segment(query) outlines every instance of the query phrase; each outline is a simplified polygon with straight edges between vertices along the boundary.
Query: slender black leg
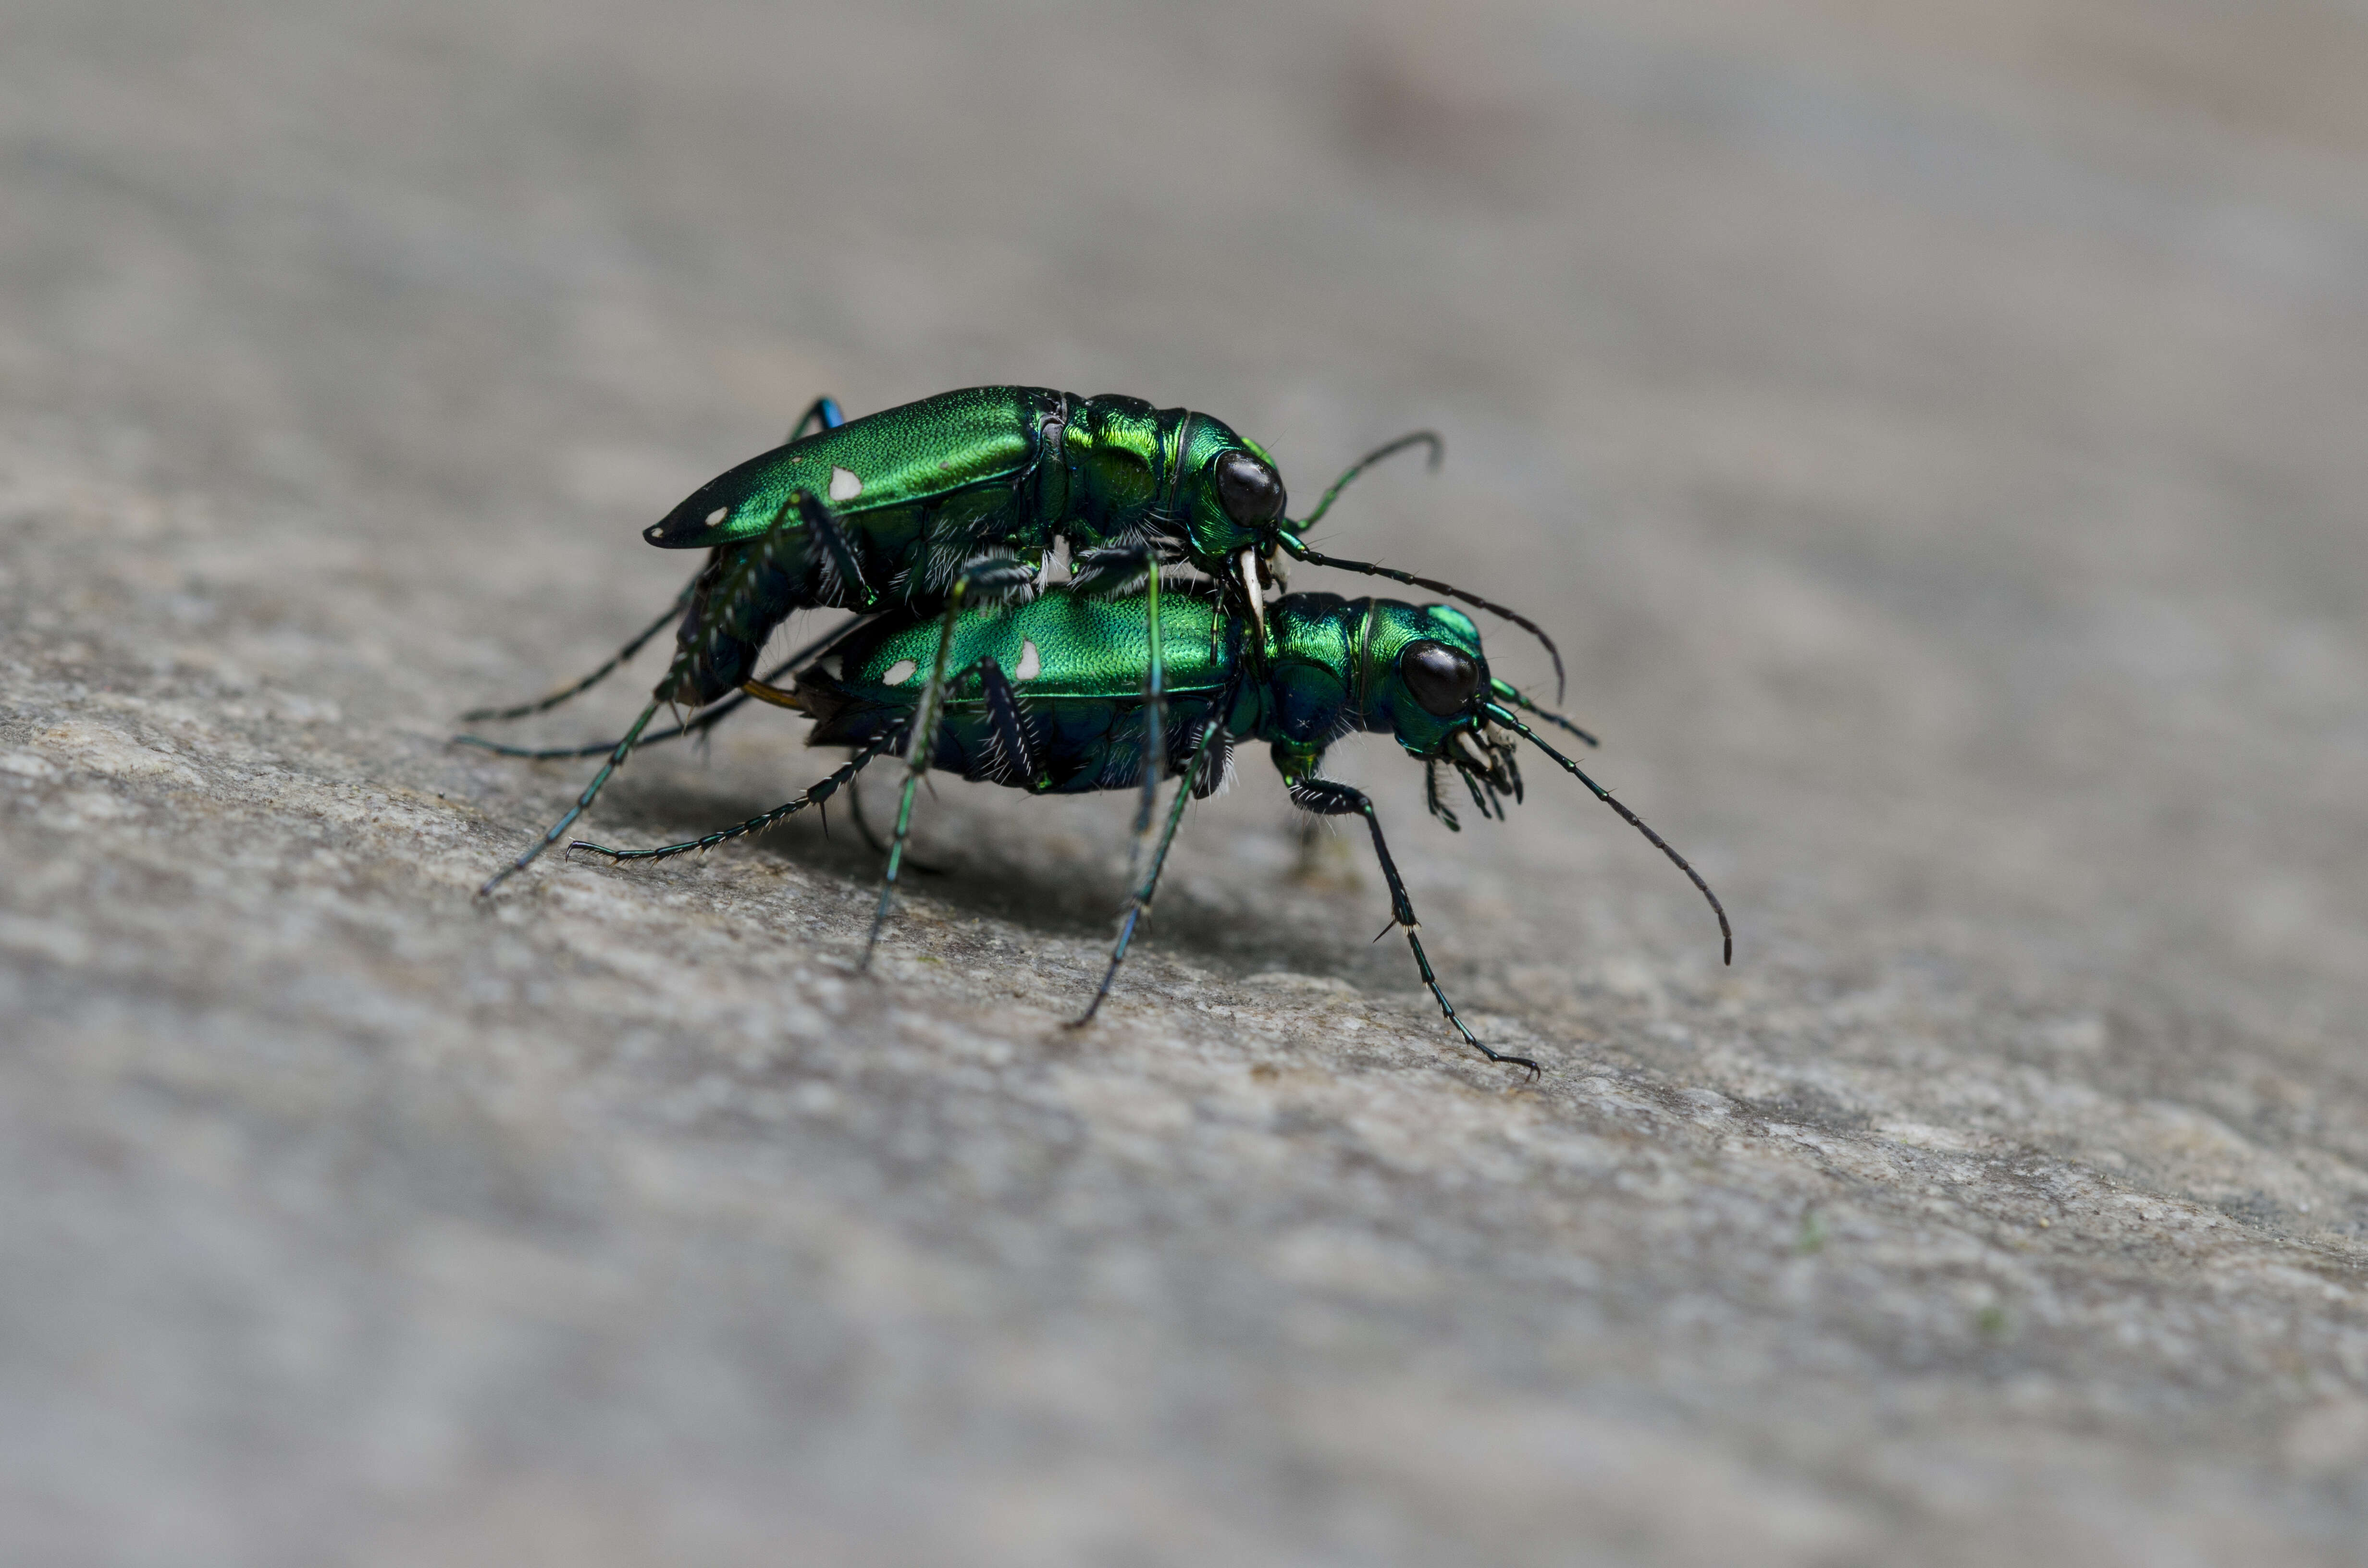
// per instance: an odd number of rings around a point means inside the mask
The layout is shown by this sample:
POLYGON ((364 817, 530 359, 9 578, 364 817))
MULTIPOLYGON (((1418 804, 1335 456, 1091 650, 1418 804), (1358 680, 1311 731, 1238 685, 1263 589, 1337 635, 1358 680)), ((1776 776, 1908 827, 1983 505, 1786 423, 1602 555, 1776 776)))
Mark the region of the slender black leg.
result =
MULTIPOLYGON (((638 743, 658 709, 690 680, 694 665, 690 648, 678 646, 675 663, 651 699, 615 746, 608 759, 568 812, 509 866, 497 872, 479 889, 479 897, 492 893, 506 879, 525 869, 580 818, 638 743)), ((808 492, 798 491, 784 504, 783 511, 795 505, 814 536, 821 537, 853 574, 855 562, 852 551, 826 508, 808 492)), ((768 545, 782 536, 778 515, 773 530, 764 542, 768 545)), ((875 608, 877 600, 865 587, 863 610, 875 608)), ((729 574, 723 580, 725 595, 740 590, 729 574)), ((697 721, 685 721, 677 726, 676 733, 689 733, 697 721)), ((753 567, 744 559, 736 568, 743 576, 753 567)), ((760 567, 768 557, 760 554, 756 562, 760 567)), ((723 715, 720 711, 708 720, 710 723, 723 715)), ((860 573, 852 578, 860 586, 860 573)))
POLYGON ((1034 790, 1046 787, 1049 782, 1042 769, 1016 690, 997 662, 992 655, 982 657, 955 677, 955 685, 973 675, 979 676, 991 734, 996 750, 994 777, 1005 782, 1019 781, 1034 790))
MULTIPOLYGON (((956 687, 975 673, 981 679, 990 726, 998 751, 996 777, 1007 780, 1016 778, 1042 788, 1047 781, 1040 771, 1030 738, 1015 693, 998 663, 990 656, 982 658, 952 677, 950 686, 956 687)), ((868 847, 883 857, 889 851, 867 820, 860 789, 850 785, 846 799, 857 829, 868 847)), ((902 862, 906 869, 933 877, 945 874, 942 868, 926 863, 908 852, 902 862)))
POLYGON ((789 504, 798 510, 812 537, 823 545, 838 576, 842 591, 851 601, 847 607, 866 614, 879 608, 879 596, 865 581, 854 548, 835 516, 824 503, 809 492, 802 490, 793 494, 789 504))
POLYGON ((1349 785, 1305 776, 1289 786, 1293 802, 1319 815, 1358 814, 1367 822, 1393 903, 1393 924, 1405 931, 1424 983, 1463 1040, 1491 1060, 1527 1068, 1534 1079, 1543 1070, 1528 1058, 1497 1052, 1477 1040, 1458 1015, 1438 982, 1418 938, 1418 922, 1400 876, 1388 849, 1371 799, 1349 785))
POLYGON ((707 850, 728 841, 763 831, 810 806, 821 806, 841 788, 848 786, 864 766, 895 744, 900 732, 891 730, 871 742, 837 770, 788 803, 732 826, 692 840, 650 849, 617 850, 584 840, 572 841, 568 848, 606 856, 613 864, 630 860, 659 860, 691 852, 707 850))
POLYGON ((1072 560, 1072 581, 1076 591, 1096 596, 1119 594, 1140 576, 1146 585, 1148 638, 1144 692, 1144 733, 1140 773, 1141 791, 1130 858, 1130 881, 1140 869, 1140 858, 1154 819, 1157 790, 1165 773, 1167 758, 1164 678, 1164 654, 1160 607, 1161 582, 1158 561, 1146 546, 1138 543, 1106 547, 1083 552, 1072 560))
POLYGON ((619 741, 605 764, 581 793, 574 805, 538 840, 510 864, 495 874, 480 888, 478 897, 489 895, 507 879, 526 868, 552 844, 587 810, 618 767, 622 765, 662 702, 654 698, 619 741))
MULTIPOLYGON (((472 710, 459 716, 462 723, 511 721, 552 710, 598 685, 635 655, 659 631, 681 615, 689 603, 699 579, 696 574, 670 607, 598 668, 570 686, 531 702, 507 707, 472 710)), ((787 441, 795 442, 811 427, 820 430, 833 429, 846 422, 837 401, 825 394, 811 404, 790 431, 787 441)), ((477 744, 501 755, 547 758, 596 756, 611 748, 611 742, 564 751, 550 749, 525 751, 478 742, 469 737, 456 737, 461 744, 477 744)), ((682 733, 679 729, 650 737, 646 744, 654 744, 682 733)))
POLYGON ((1000 556, 972 562, 949 588, 938 646, 928 680, 919 693, 906 749, 907 769, 892 836, 878 903, 859 970, 867 970, 893 903, 895 885, 909 839, 913 809, 919 787, 929 768, 937 740, 948 679, 948 669, 958 622, 966 598, 1002 596, 1030 584, 1034 576, 1022 562, 1000 556))
POLYGON ((1074 592, 1098 597, 1120 597, 1143 574, 1153 557, 1147 548, 1140 543, 1107 546, 1081 551, 1071 557, 1071 585, 1074 592))
MULTIPOLYGON (((611 739, 569 747, 529 748, 495 742, 472 735, 462 734, 452 737, 453 744, 469 746, 499 756, 535 760, 575 759, 602 756, 612 751, 618 743, 611 739)), ((635 749, 643 749, 678 737, 705 733, 751 699, 746 689, 710 707, 681 723, 643 735, 635 749)), ((860 621, 851 619, 783 659, 762 676, 757 684, 766 685, 825 654, 860 621)))
MULTIPOLYGON (((698 579, 695 574, 670 607, 631 640, 604 664, 572 685, 530 702, 507 707, 472 710, 459 716, 463 723, 509 721, 552 710, 596 686, 634 656, 655 635, 679 617, 689 602, 698 579)), ((570 755, 597 755, 614 743, 605 743, 591 751, 570 755)))
POLYGON ((837 401, 825 394, 816 399, 791 428, 784 444, 794 443, 806 434, 810 426, 816 430, 835 429, 846 421, 837 401))
POLYGON ((956 580, 949 594, 930 676, 921 693, 906 742, 906 773, 885 865, 881 892, 859 970, 867 971, 893 903, 894 887, 909 838, 912 812, 919 786, 928 769, 938 736, 939 718, 947 668, 961 607, 969 584, 966 576, 956 580))
MULTIPOLYGON (((859 834, 867 847, 876 854, 885 857, 888 847, 869 822, 864 811, 860 787, 851 783, 847 790, 847 804, 859 834)), ((925 862, 918 858, 908 853, 905 859, 905 866, 912 871, 929 876, 943 876, 945 872, 942 867, 925 862)))
POLYGON ((1087 1007, 1069 1027, 1081 1028, 1090 1023, 1111 991, 1141 918, 1149 912, 1167 854, 1178 833, 1186 807, 1194 795, 1193 784, 1217 736, 1223 732, 1223 715, 1229 700, 1213 711, 1206 722, 1182 780, 1179 784, 1146 873, 1135 886, 1101 984, 1087 1007))
POLYGON ((1132 869, 1140 857, 1144 838, 1151 827, 1159 785, 1165 776, 1167 757, 1159 566, 1156 558, 1146 561, 1148 654, 1145 665, 1144 711, 1141 790, 1130 861, 1132 869))

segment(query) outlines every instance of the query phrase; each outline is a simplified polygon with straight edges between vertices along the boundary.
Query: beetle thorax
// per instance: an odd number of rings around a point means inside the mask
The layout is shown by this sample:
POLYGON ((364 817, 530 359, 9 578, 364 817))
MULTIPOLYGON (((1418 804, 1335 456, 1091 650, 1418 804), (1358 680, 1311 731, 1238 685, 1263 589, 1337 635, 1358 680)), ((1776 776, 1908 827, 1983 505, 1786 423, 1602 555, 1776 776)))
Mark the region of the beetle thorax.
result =
POLYGON ((1115 543, 1153 527, 1173 483, 1174 431, 1187 415, 1184 410, 1158 410, 1141 399, 1106 393, 1073 403, 1063 436, 1062 453, 1070 475, 1066 520, 1076 532, 1093 534, 1093 543, 1115 543))

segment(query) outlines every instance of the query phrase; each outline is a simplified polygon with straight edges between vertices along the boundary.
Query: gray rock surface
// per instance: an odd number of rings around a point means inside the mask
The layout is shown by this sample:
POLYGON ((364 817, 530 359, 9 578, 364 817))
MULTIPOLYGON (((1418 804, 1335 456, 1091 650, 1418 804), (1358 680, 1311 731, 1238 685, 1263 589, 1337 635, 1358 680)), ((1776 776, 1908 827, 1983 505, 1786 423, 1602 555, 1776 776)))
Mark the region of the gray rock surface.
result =
MULTIPOLYGON (((0 1558, 36 1564, 2357 1562, 2368 1498, 2368 16, 2335 2, 1383 7, 843 6, 15 0, 0 28, 0 1558), (547 861, 488 907, 471 890, 555 813, 586 772, 453 750, 451 715, 586 669, 665 600, 684 569, 633 531, 829 390, 858 411, 996 379, 1211 408, 1272 447, 1304 497, 1365 444, 1433 423, 1450 463, 1376 472, 1326 522, 1328 540, 1511 597, 1561 635, 1605 777, 1705 869, 1736 915, 1732 971, 1691 890, 1611 815, 1538 768, 1512 821, 1446 835, 1421 814, 1418 773, 1373 740, 1338 756, 1380 798, 1448 983, 1488 1036, 1547 1065, 1533 1086, 1456 1051, 1417 988, 1355 840, 1295 877, 1293 823, 1261 760, 1191 821, 1149 942, 1101 1026, 1072 1034, 1120 893, 1126 808, 942 783, 922 816, 926 857, 874 979, 852 974, 872 866, 842 821, 657 870, 547 861)), ((637 757, 595 817, 625 842, 697 832, 783 800, 831 765, 760 711, 695 752, 637 757)), ((640 676, 518 732, 588 739, 629 712, 640 676)), ((1500 665, 1542 679, 1536 652, 1491 625, 1500 665)))

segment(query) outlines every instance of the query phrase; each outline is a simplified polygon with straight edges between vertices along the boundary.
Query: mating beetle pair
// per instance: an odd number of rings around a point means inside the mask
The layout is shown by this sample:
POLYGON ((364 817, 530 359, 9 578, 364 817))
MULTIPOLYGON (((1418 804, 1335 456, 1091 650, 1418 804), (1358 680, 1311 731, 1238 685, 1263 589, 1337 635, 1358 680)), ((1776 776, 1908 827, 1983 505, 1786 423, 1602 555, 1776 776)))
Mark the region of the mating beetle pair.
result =
MULTIPOLYGON (((1702 878, 1648 827, 1516 716, 1520 708, 1593 739, 1487 674, 1475 627, 1453 608, 1300 593, 1266 604, 1276 553, 1389 577, 1453 596, 1545 634, 1524 618, 1445 584, 1310 551, 1300 535, 1369 462, 1431 437, 1405 437, 1350 467, 1304 522, 1288 521, 1282 482, 1266 455, 1210 416, 1117 398, 996 387, 947 394, 849 423, 824 398, 778 448, 706 484, 644 535, 662 546, 709 546, 712 557, 681 597, 676 656, 645 709, 615 745, 508 755, 610 755, 572 809, 482 891, 488 892, 567 832, 667 702, 712 707, 650 742, 709 726, 750 697, 801 710, 817 720, 808 744, 854 746, 849 763, 784 806, 702 838, 644 851, 573 845, 619 860, 664 858, 753 833, 827 799, 880 754, 902 746, 908 765, 871 942, 889 913, 919 781, 932 766, 1049 793, 1139 788, 1137 865, 1161 775, 1183 777, 1085 1022, 1109 994, 1190 798, 1214 789, 1235 739, 1266 741, 1295 803, 1316 813, 1363 816, 1422 978, 1462 1038, 1490 1058, 1537 1070, 1534 1062, 1489 1051, 1457 1017, 1422 951, 1413 911, 1369 798, 1317 773, 1327 744, 1355 729, 1389 733, 1429 767, 1430 810, 1456 826, 1437 786, 1442 767, 1460 773, 1484 812, 1521 791, 1512 737, 1532 741, 1660 847, 1726 917, 1702 878), (795 608, 833 606, 857 610, 860 619, 757 678, 755 667, 766 637, 795 608), (1069 547, 1071 581, 1036 592, 1053 545, 1069 547), (1162 588, 1162 568, 1181 563, 1209 574, 1162 588)), ((472 718, 512 717, 553 706, 605 676, 676 614, 671 609, 599 671, 544 701, 472 718)))

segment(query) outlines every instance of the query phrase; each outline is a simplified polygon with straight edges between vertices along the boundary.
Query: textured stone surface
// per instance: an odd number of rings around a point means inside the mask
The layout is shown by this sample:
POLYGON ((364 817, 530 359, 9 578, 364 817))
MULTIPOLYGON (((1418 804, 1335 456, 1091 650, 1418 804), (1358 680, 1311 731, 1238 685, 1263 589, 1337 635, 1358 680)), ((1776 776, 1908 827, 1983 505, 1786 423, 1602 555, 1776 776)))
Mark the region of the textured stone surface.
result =
MULTIPOLYGON (((1372 8, 847 7, 20 3, 0 20, 0 1555, 21 1563, 2356 1562, 2367 1489, 2368 549, 2368 20, 2335 4, 1498 7, 1462 17, 1372 8), (585 669, 666 598, 683 568, 632 532, 828 389, 860 410, 990 379, 1129 392, 1219 411, 1274 449, 1304 497, 1355 450, 1419 422, 1448 432, 1447 469, 1377 472, 1326 524, 1327 540, 1512 597, 1561 634, 1605 777, 1705 868, 1736 915, 1733 971, 1690 889, 1608 813, 1538 769, 1513 821, 1447 835, 1421 815, 1418 774, 1372 741, 1338 756, 1380 798, 1448 982, 1488 1035, 1547 1064, 1532 1087, 1448 1048, 1352 840, 1310 881, 1263 764, 1192 819, 1149 944, 1102 1027, 1059 1029, 1088 989, 1120 888, 1125 807, 942 785, 922 819, 928 858, 874 980, 851 974, 871 869, 843 823, 655 871, 547 862, 488 908, 469 895, 584 777, 448 748, 450 715, 585 669)), ((786 715, 753 713, 697 754, 639 757, 598 811, 602 833, 647 843, 772 805, 825 769, 786 715)), ((624 682, 522 733, 588 738, 632 706, 624 682)), ((1535 651, 1488 627, 1500 663, 1540 678, 1535 651)))

